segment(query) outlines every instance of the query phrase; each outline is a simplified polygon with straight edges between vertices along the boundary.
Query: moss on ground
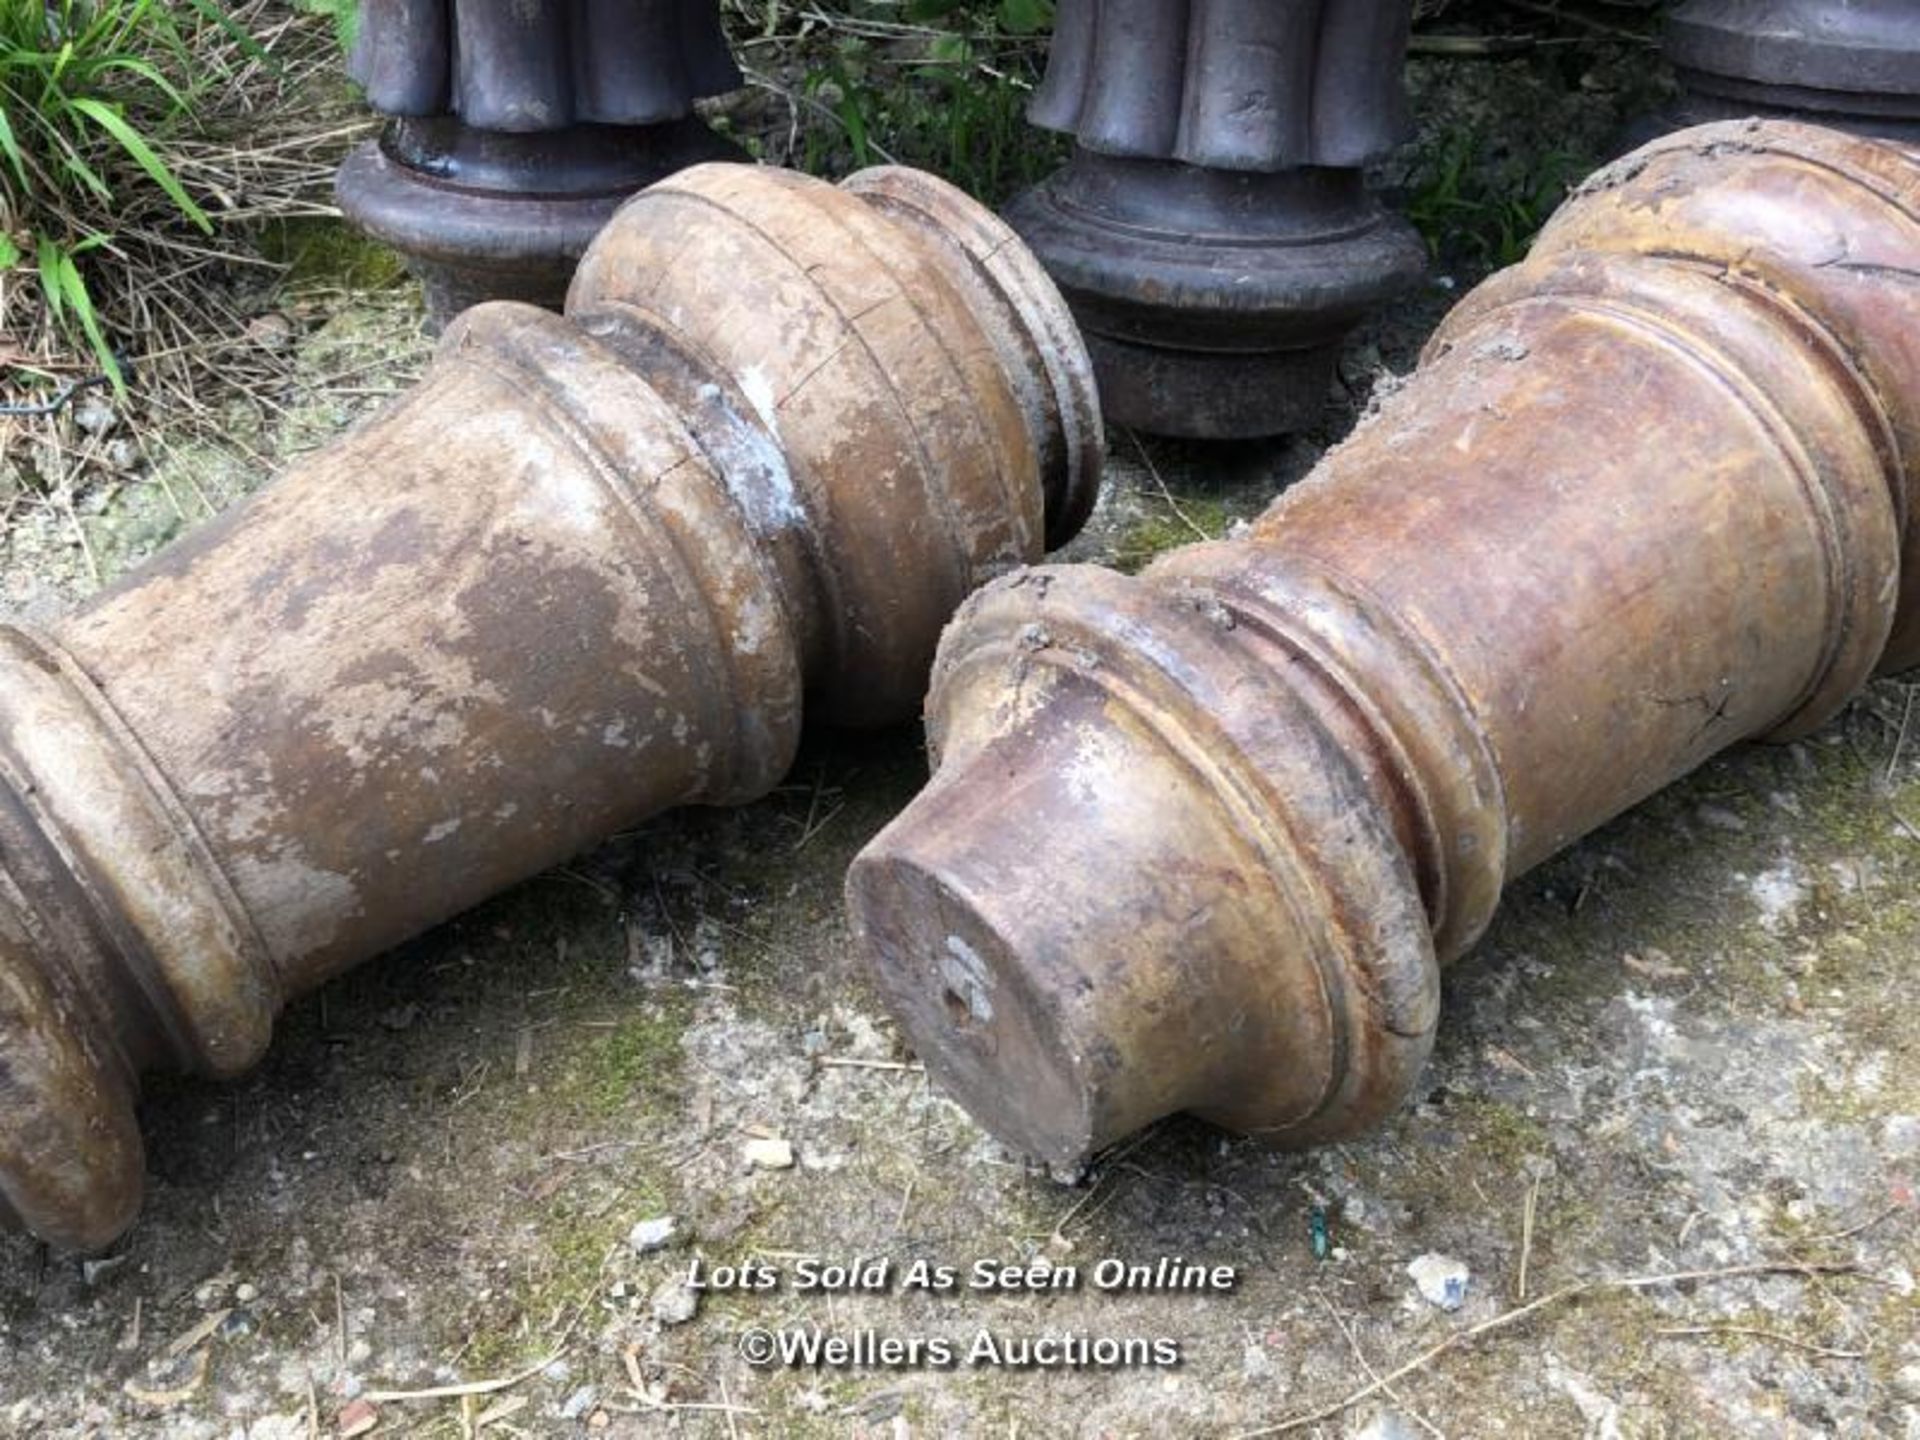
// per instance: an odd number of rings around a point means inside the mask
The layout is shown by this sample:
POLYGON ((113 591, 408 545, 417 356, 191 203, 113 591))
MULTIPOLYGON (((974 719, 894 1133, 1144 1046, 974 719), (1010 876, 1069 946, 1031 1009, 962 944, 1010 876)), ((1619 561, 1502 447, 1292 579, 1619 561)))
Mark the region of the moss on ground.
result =
POLYGON ((576 1107, 585 1119, 605 1120, 637 1110, 643 1114, 677 1110, 680 1098, 680 1077, 684 1062, 681 1040, 692 1009, 688 996, 668 993, 613 1022, 582 1047, 582 1052, 563 1072, 556 1086, 542 1086, 544 1102, 576 1107))
POLYGON ((295 292, 322 286, 352 292, 376 291, 396 286, 406 278, 406 266, 399 254, 344 220, 328 217, 301 217, 276 220, 263 228, 258 241, 264 258, 287 267, 285 286, 295 292))
POLYGON ((1162 498, 1156 503, 1148 500, 1149 511, 1122 530, 1115 543, 1111 565, 1125 573, 1135 574, 1159 555, 1203 538, 1214 539, 1224 535, 1234 516, 1225 497, 1187 494, 1175 499, 1162 498))

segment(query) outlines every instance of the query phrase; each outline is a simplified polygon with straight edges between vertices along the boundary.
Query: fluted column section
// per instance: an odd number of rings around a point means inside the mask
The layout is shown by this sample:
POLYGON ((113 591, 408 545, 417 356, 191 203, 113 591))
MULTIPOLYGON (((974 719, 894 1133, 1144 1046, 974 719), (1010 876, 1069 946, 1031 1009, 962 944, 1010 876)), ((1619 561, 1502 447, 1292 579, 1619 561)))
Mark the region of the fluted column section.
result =
POLYGON ((1045 80, 1029 112, 1034 124, 1075 137, 1070 164, 1012 204, 1007 214, 1060 283, 1087 335, 1108 414, 1122 424, 1157 433, 1210 439, 1280 434, 1311 422, 1324 407, 1340 340, 1373 308, 1410 286, 1424 269, 1425 249, 1410 227, 1368 195, 1363 171, 1402 138, 1406 118, 1401 73, 1411 11, 1400 0, 1061 0, 1045 80))
POLYGON ((1674 118, 1682 124, 1758 115, 1798 118, 1859 133, 1912 142, 1920 141, 1920 7, 1907 0, 1686 0, 1668 17, 1664 46, 1684 90, 1674 118))
POLYGON ((388 123, 380 140, 361 147, 342 165, 335 190, 348 217, 402 253, 425 284, 429 327, 438 332, 460 310, 486 299, 514 299, 559 310, 572 272, 593 237, 627 197, 668 174, 703 161, 745 159, 745 154, 694 116, 695 101, 736 89, 742 82, 721 27, 718 0, 576 0, 531 4, 515 0, 365 0, 349 71, 388 123))

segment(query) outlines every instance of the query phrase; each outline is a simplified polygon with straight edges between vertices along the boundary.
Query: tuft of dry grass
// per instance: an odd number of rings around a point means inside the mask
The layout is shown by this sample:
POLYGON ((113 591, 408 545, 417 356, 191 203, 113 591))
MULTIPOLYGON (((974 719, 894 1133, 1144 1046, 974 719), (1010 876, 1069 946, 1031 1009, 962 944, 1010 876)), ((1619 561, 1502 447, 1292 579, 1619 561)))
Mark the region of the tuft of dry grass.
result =
POLYGON ((337 215, 331 200, 332 173, 351 144, 371 133, 376 122, 355 104, 344 82, 332 27, 324 17, 296 14, 272 0, 240 0, 227 13, 254 44, 245 48, 214 24, 191 29, 191 113, 173 118, 164 134, 166 164, 213 224, 204 235, 161 190, 143 181, 128 157, 105 151, 91 158, 116 195, 110 214, 70 216, 71 233, 107 232, 111 237, 85 257, 87 282, 103 329, 127 373, 128 393, 118 398, 98 383, 101 362, 51 315, 32 267, 0 272, 0 537, 22 507, 55 500, 68 506, 90 479, 117 469, 109 447, 75 415, 105 398, 117 411, 117 434, 215 435, 228 424, 234 403, 269 408, 293 378, 284 317, 275 318, 276 291, 286 267, 262 256, 258 239, 270 223, 337 215))

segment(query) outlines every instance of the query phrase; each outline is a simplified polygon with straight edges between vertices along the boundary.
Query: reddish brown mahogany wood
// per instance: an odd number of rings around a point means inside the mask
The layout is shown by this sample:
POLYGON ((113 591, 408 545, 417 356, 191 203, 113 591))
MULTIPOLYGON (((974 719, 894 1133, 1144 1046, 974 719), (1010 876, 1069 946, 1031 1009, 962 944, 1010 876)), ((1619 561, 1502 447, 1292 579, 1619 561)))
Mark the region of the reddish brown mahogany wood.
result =
POLYGON ((1483 932, 1504 882, 1739 739, 1802 734, 1829 717, 1875 673, 1920 663, 1920 231, 1920 153, 1813 127, 1757 121, 1711 126, 1661 140, 1594 177, 1549 226, 1526 264, 1489 280, 1452 312, 1404 389, 1242 538, 1173 551, 1135 579, 1090 567, 1032 568, 972 598, 943 638, 927 712, 936 769, 930 788, 854 862, 849 906, 885 991, 929 1068, 992 1130, 1028 1152, 1067 1165, 1159 1117, 1184 1110, 1289 1146, 1353 1135, 1400 1104, 1427 1056, 1438 1016, 1438 970, 1483 932))
POLYGON ((667 805, 739 803, 765 793, 788 767, 803 710, 849 724, 900 719, 918 703, 940 626, 968 591, 1077 530, 1101 468, 1101 429, 1087 360, 1059 295, 1010 230, 952 187, 907 170, 868 170, 837 187, 776 170, 706 165, 636 198, 594 244, 574 279, 566 318, 506 301, 469 310, 448 333, 426 378, 375 420, 156 558, 48 633, 0 625, 0 1215, 65 1246, 98 1247, 135 1215, 144 1165, 132 1105, 140 1072, 159 1067, 230 1076, 259 1058, 283 1000, 667 805))

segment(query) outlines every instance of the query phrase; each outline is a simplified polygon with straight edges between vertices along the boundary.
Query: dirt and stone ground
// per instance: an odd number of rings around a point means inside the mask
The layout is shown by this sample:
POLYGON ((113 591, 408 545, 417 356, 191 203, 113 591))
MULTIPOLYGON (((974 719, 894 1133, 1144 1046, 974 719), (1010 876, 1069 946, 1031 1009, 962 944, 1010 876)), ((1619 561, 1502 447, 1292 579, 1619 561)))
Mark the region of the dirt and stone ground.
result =
MULTIPOLYGON (((1920 937, 1920 719, 1908 688, 1888 681, 1811 741, 1729 754, 1517 883, 1490 937, 1450 977, 1442 1037, 1417 1103, 1369 1140, 1305 1155, 1275 1155, 1189 1122, 1166 1123, 1066 1187, 1002 1151, 916 1069, 852 951, 838 891, 845 864, 924 778, 918 735, 814 736, 786 788, 754 807, 669 815, 438 930, 294 1007, 265 1066, 236 1085, 156 1081, 145 1109, 153 1177, 144 1221, 112 1255, 83 1262, 0 1236, 0 1434, 290 1437, 352 1433, 447 1435, 1199 1435, 1281 1428, 1325 1436, 1920 1436, 1920 1033, 1909 1002, 1920 937), (753 1368, 739 1353, 747 1331, 804 1328, 972 1343, 976 1333, 1171 1339, 1179 1365, 1130 1368, 753 1368), (1079 1266, 1082 1288, 1064 1293, 930 1294, 899 1283, 916 1261, 965 1269, 977 1260, 1079 1266), (1170 1256, 1235 1268, 1231 1294, 1110 1295, 1090 1283, 1104 1257, 1145 1265, 1170 1256), (799 1294, 791 1279, 805 1258, 891 1260, 887 1293, 799 1294), (680 1283, 694 1261, 782 1268, 783 1289, 688 1300, 680 1283), (1469 1275, 1459 1310, 1424 1299, 1407 1267, 1437 1253, 1469 1275), (634 1227, 671 1216, 673 1240, 641 1254, 634 1227), (749 1146, 790 1143, 791 1168, 750 1166, 749 1146)), ((279 459, 338 430, 422 361, 412 308, 387 294, 304 330, 302 373, 279 418, 231 450, 168 453, 75 509, 29 509, 5 535, 0 607, 44 616, 244 493, 279 459)), ((1321 433, 1227 451, 1115 441, 1109 492, 1074 557, 1135 567, 1159 550, 1256 512, 1350 424, 1379 380, 1406 369, 1451 292, 1438 284, 1353 341, 1321 433)), ((1573 84, 1541 133, 1612 121, 1573 84)), ((1491 65, 1473 82, 1510 98, 1528 75, 1491 65)))

